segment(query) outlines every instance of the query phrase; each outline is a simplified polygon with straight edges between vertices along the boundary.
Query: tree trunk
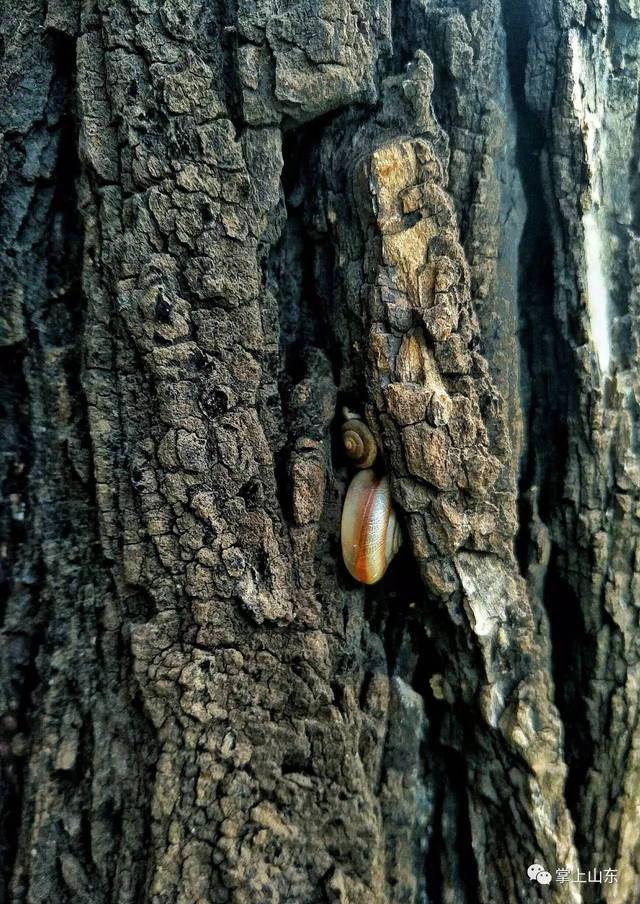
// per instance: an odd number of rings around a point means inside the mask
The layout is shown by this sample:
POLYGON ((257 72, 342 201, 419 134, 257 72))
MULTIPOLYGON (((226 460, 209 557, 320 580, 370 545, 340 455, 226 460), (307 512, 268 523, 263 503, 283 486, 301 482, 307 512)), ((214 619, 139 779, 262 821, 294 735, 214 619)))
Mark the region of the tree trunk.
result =
POLYGON ((0 11, 0 171, 3 629, 0 680, 0 903, 308 904, 509 904, 538 901, 636 904, 640 899, 640 619, 640 352, 640 129, 637 124, 640 10, 637 0, 451 0, 6 0, 0 11), (370 588, 354 582, 341 562, 339 530, 342 501, 354 472, 339 440, 343 405, 363 415, 377 440, 405 541, 385 577, 370 588))

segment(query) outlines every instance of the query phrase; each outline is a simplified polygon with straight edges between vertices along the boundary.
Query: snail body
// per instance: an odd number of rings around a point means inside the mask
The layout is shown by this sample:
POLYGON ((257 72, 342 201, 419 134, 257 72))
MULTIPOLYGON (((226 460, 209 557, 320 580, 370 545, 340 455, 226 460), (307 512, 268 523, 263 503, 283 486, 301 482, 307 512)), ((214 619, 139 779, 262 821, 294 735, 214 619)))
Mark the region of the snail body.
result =
POLYGON ((343 560, 350 574, 361 583, 374 584, 383 577, 402 540, 400 527, 392 504, 388 478, 377 474, 371 469, 362 469, 354 476, 349 486, 344 502, 341 524, 341 540, 343 560))
POLYGON ((371 468, 377 456, 377 446, 375 438, 372 432, 365 422, 358 416, 345 408, 343 414, 345 420, 342 426, 342 440, 347 455, 355 466, 362 469, 371 468))

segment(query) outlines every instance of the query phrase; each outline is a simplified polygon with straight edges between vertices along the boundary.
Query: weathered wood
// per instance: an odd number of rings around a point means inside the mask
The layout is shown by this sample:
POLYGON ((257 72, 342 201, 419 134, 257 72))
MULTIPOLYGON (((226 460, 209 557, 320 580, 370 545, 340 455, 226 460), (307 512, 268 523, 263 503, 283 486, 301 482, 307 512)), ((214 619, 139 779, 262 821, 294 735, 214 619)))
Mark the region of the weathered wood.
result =
POLYGON ((1 436, 3 607, 0 683, 0 902, 213 902, 610 902, 634 904, 640 897, 636 546, 638 534, 638 47, 640 12, 634 1, 406 0, 215 1, 9 0, 0 11, 0 217, 3 430, 1 436), (363 590, 340 562, 339 511, 352 471, 339 445, 339 411, 344 404, 364 413, 379 442, 406 540, 382 583, 363 590), (618 871, 608 883, 575 881, 592 869, 618 871), (548 888, 526 875, 536 861, 552 873, 548 888))

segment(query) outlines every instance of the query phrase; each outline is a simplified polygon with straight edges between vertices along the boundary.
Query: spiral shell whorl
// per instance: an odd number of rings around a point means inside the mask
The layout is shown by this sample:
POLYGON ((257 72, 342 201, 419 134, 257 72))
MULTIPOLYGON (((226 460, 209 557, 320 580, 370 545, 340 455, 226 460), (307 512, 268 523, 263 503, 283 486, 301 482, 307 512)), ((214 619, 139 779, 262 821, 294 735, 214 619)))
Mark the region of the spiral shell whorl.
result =
POLYGON ((377 446, 375 438, 372 432, 363 420, 345 408, 342 413, 346 419, 342 427, 342 440, 347 455, 356 467, 363 469, 371 467, 377 456, 377 446))

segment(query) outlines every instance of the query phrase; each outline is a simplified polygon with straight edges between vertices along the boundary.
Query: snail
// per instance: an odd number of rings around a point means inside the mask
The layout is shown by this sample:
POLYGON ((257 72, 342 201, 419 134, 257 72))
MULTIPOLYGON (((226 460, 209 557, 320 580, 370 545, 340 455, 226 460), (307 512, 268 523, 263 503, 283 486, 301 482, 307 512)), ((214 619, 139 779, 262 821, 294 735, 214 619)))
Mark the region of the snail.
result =
POLYGON ((371 430, 362 419, 344 407, 343 414, 345 421, 342 427, 342 438, 346 453, 356 467, 364 469, 372 467, 377 455, 377 447, 375 438, 371 430))
POLYGON ((357 580, 366 584, 373 584, 381 579, 402 541, 400 527, 392 505, 388 477, 379 476, 371 469, 363 469, 355 475, 349 486, 344 503, 341 522, 341 540, 343 560, 350 574, 357 580))
POLYGON ((373 584, 381 579, 402 541, 401 531, 392 503, 388 477, 377 474, 371 467, 377 457, 377 444, 372 431, 358 415, 344 408, 343 413, 342 439, 346 453, 359 470, 352 479, 347 491, 343 507, 341 523, 341 540, 343 560, 350 574, 357 580, 366 584, 373 584))

